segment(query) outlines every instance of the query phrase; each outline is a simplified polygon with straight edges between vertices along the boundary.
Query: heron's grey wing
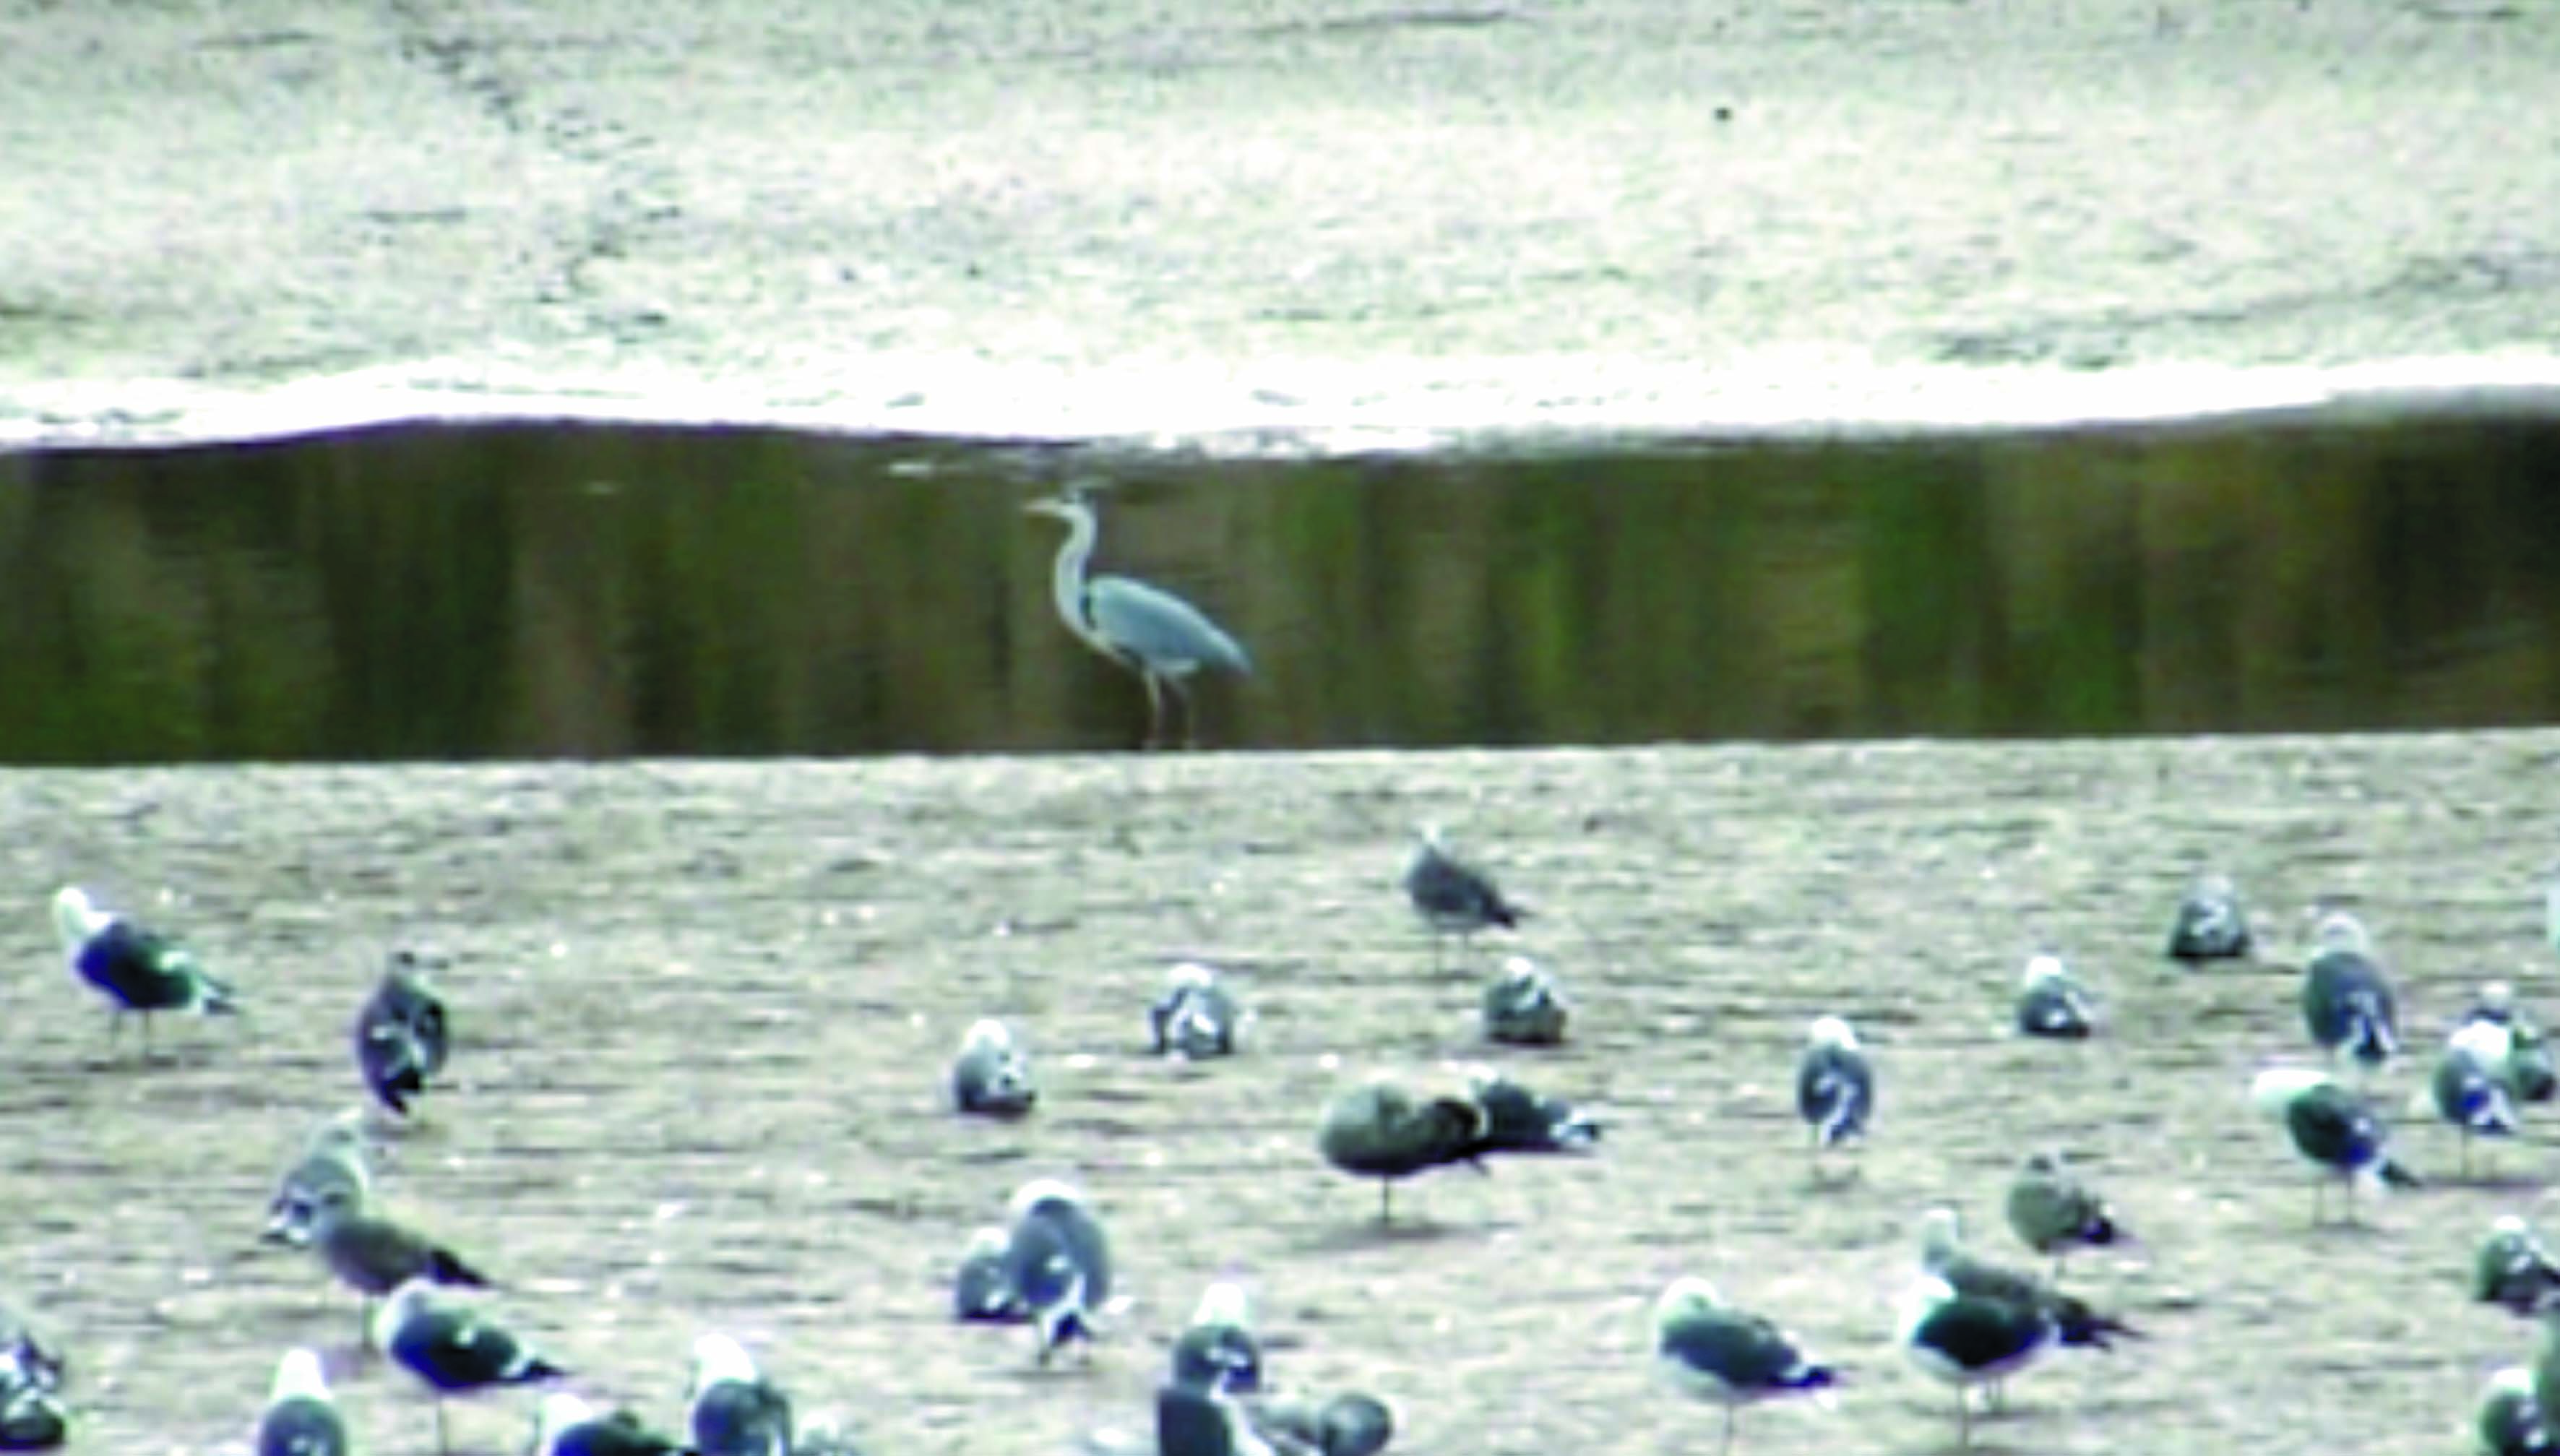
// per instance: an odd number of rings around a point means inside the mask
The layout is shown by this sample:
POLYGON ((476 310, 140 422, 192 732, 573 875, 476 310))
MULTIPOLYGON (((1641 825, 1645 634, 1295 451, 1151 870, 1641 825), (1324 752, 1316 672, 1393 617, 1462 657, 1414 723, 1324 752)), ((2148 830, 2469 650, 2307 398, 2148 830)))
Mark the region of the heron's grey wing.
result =
POLYGON ((1155 672, 1179 676, 1202 667, 1216 667, 1240 673, 1251 672, 1250 659, 1241 646, 1191 604, 1170 593, 1132 578, 1114 575, 1095 578, 1087 584, 1087 602, 1093 625, 1105 639, 1155 672))

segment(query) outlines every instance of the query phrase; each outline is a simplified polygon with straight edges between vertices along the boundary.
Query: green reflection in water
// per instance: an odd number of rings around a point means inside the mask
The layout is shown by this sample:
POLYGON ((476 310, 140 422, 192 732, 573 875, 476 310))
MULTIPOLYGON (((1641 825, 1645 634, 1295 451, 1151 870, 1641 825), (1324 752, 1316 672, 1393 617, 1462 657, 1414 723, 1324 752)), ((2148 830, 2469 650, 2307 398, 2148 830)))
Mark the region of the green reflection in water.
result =
POLYGON ((400 427, 227 449, 0 456, 0 758, 23 762, 971 750, 1129 746, 1145 721, 1137 684, 1071 639, 1052 617, 1045 581, 1060 528, 1018 507, 1061 475, 1113 475, 1098 563, 1189 594, 1254 650, 1260 674, 1203 692, 1204 738, 1217 745, 1431 744, 1869 735, 2380 728, 2548 722, 2560 697, 2560 425, 2538 420, 2434 418, 1902 441, 1807 442, 1251 463, 707 430, 538 426, 400 427))

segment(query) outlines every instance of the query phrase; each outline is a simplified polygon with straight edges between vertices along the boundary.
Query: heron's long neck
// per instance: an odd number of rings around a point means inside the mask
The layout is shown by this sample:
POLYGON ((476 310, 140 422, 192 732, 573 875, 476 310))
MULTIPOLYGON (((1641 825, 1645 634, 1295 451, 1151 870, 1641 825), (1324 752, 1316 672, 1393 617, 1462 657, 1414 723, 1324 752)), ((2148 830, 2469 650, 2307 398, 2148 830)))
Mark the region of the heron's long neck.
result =
POLYGON ((1085 578, 1088 561, 1097 536, 1097 520, 1089 512, 1068 520, 1068 534, 1053 563, 1053 596, 1059 614, 1090 642, 1094 635, 1085 598, 1085 578))

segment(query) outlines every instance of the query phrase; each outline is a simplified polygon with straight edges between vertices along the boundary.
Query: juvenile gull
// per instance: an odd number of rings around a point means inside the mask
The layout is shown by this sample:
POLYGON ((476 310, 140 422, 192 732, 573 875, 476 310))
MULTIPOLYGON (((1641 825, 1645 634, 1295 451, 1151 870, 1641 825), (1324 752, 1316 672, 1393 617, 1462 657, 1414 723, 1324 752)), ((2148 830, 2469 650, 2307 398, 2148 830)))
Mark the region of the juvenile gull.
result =
POLYGON ((536 1383, 566 1375, 568 1372, 544 1358, 506 1329, 468 1308, 439 1302, 431 1284, 421 1278, 401 1284, 374 1313, 370 1334, 375 1348, 424 1385, 433 1398, 438 1452, 449 1452, 443 1407, 448 1397, 504 1386, 536 1383))
POLYGON ((1149 1007, 1148 1017, 1153 1049, 1160 1055, 1175 1055, 1194 1060, 1229 1054, 1235 1050, 1241 1016, 1239 1007, 1208 967, 1192 961, 1173 966, 1165 993, 1149 1007))
POLYGON ((2523 1217, 2507 1213, 2497 1218, 2476 1252, 2472 1291, 2477 1302, 2497 1304, 2522 1317, 2560 1311, 2560 1270, 2523 1217))
POLYGON ((2072 977, 2061 958, 2047 952, 2029 958, 2022 976, 2016 1011, 2017 1030, 2026 1035, 2057 1040, 2081 1040, 2090 1036, 2095 1019, 2093 1006, 2086 990, 2072 977))
POLYGON ((954 1284, 954 1315, 962 1321, 1018 1323, 1028 1319, 1028 1313, 1009 1281, 1006 1264, 1008 1241, 1006 1229, 990 1226, 975 1231, 956 1272, 954 1284))
POLYGON ((2354 1221, 2354 1192, 2359 1183, 2415 1188, 2421 1181, 2392 1158, 2387 1149, 2387 1129, 2362 1098, 2322 1072, 2311 1068, 2279 1067, 2260 1072, 2252 1081, 2251 1098, 2262 1111, 2284 1124, 2296 1151, 2316 1168, 2314 1225, 2320 1223, 2325 1185, 2332 1177, 2347 1185, 2347 1220, 2354 1221))
POLYGON ((1816 1154, 1862 1135, 1875 1107, 1874 1073, 1850 1026, 1840 1018, 1826 1015, 1812 1022, 1796 1077, 1797 1109, 1810 1128, 1816 1154))
POLYGON ((1473 1083, 1474 1098, 1484 1115, 1484 1128, 1473 1151, 1475 1157, 1503 1153, 1550 1153, 1580 1151, 1594 1146, 1601 1138, 1601 1125, 1561 1098, 1541 1095, 1506 1075, 1479 1077, 1473 1083))
POLYGON ((422 1094, 427 1081, 445 1065, 449 1044, 446 1007, 425 976, 425 961, 410 950, 395 950, 379 983, 360 1010, 353 1032, 354 1053, 365 1085, 383 1106, 403 1117, 409 1113, 409 1100, 422 1094))
POLYGON ((688 1449, 671 1438, 646 1427, 637 1416, 625 1409, 601 1415, 584 1399, 565 1391, 547 1392, 538 1407, 534 1438, 529 1456, 688 1456, 688 1449))
POLYGON ((2320 916, 2316 933, 2318 949, 2306 967, 2302 990, 2304 1022, 2314 1042, 2333 1056, 2346 1055, 2368 1069, 2382 1064, 2399 1049, 2394 994, 2381 966, 2372 956, 2369 936, 2358 919, 2344 910, 2332 910, 2320 916))
POLYGON ((120 1032, 123 1016, 130 1011, 141 1015, 144 1059, 151 1055, 151 1014, 161 1011, 193 1011, 204 1017, 237 1012, 234 988, 204 971, 192 954, 124 917, 98 909, 83 890, 68 885, 59 890, 53 902, 54 920, 72 971, 110 1002, 110 1052, 120 1032))
POLYGON ((1378 1077, 1341 1093, 1328 1104, 1319 1128, 1318 1147, 1326 1161, 1346 1173, 1380 1180, 1380 1222, 1391 1221, 1391 1183, 1452 1163, 1477 1163, 1489 1125, 1486 1109, 1472 1096, 1418 1094, 1393 1081, 1378 1077))
POLYGON ((1437 825, 1424 825, 1402 873, 1401 884, 1414 908, 1434 934, 1434 966, 1438 967, 1445 937, 1453 934, 1469 945, 1474 934, 1490 926, 1513 928, 1526 912, 1506 900, 1488 874, 1458 859, 1447 846, 1437 825))
POLYGON ((1835 1371, 1812 1361, 1770 1321, 1723 1303, 1711 1285, 1697 1277, 1676 1278, 1659 1297, 1655 1309, 1655 1353, 1658 1368, 1677 1388, 1723 1407, 1722 1450, 1730 1450, 1739 1406, 1783 1395, 1816 1393, 1837 1383, 1835 1371))
POLYGON ((2202 875, 2180 901, 2168 939, 2167 955, 2189 965, 2208 960, 2246 958, 2252 951, 2252 939, 2244 910, 2229 878, 2216 874, 2202 875))
POLYGON ((360 1209, 370 1200, 372 1151, 365 1137, 360 1109, 329 1117, 310 1133, 294 1163, 284 1172, 270 1204, 261 1241, 297 1246, 308 1245, 321 1204, 336 1200, 360 1209))
POLYGON ((2006 1194, 2004 1211, 2009 1226, 2021 1241, 2038 1253, 2052 1255, 2054 1278, 2060 1280, 2067 1254, 2076 1247, 2107 1246, 2126 1236, 2106 1204, 2071 1172, 2058 1153, 2035 1153, 2025 1159, 2006 1194))
POLYGON ((1546 1046, 1563 1042, 1570 1008, 1549 973, 1525 956, 1514 955, 1506 959, 1484 989, 1482 1007, 1485 1035, 1492 1041, 1510 1045, 1546 1046))
POLYGON ((1253 1330, 1248 1296, 1240 1284, 1222 1279, 1207 1285, 1190 1322, 1173 1343, 1170 1375, 1176 1383, 1221 1395, 1252 1394, 1262 1389, 1262 1351, 1253 1330))
POLYGON ((2142 1338, 2141 1332, 2117 1317, 2111 1316, 2031 1275, 1974 1256, 1963 1247, 1960 1216, 1953 1208, 1940 1206, 1923 1213, 1921 1263, 1924 1272, 1943 1280, 1962 1296, 2009 1302, 2030 1307, 2052 1322, 2057 1343, 2064 1346, 2108 1350, 2117 1338, 2142 1338))
POLYGON ((982 1019, 969 1026, 951 1067, 951 1085, 955 1106, 962 1112, 1009 1118, 1024 1115, 1034 1107, 1038 1096, 1028 1057, 1005 1025, 994 1019, 982 1019))
POLYGON ((317 1354, 307 1348, 288 1351, 279 1361, 268 1402, 258 1422, 256 1456, 346 1456, 349 1446, 346 1426, 332 1398, 317 1354))
POLYGON ((2434 1104, 2441 1118, 2456 1128, 2460 1138, 2459 1167, 2462 1176, 2469 1177, 2469 1150, 2474 1137, 2504 1138, 2514 1135, 2519 1125, 2516 1099, 2506 1075, 2512 1039, 2509 1028, 2492 1021, 2475 1020, 2462 1023, 2452 1032, 2435 1067, 2430 1086, 2434 1104))
POLYGON ((311 1228, 311 1245, 336 1279, 357 1292, 365 1305, 413 1281, 451 1286, 488 1287, 491 1281, 447 1248, 431 1238, 335 1195, 317 1204, 311 1228))
POLYGON ((708 1333, 697 1338, 693 1350, 693 1371, 688 1390, 689 1422, 695 1448, 704 1456, 790 1456, 793 1422, 790 1401, 778 1387, 761 1375, 742 1348, 725 1334, 708 1333))
POLYGON ((1026 1309, 1037 1332, 1037 1362, 1044 1367, 1059 1347, 1071 1339, 1092 1343, 1094 1314, 1109 1300, 1112 1275, 1110 1252, 1101 1225, 1076 1193, 1061 1182, 1043 1179, 1027 1183, 1012 1196, 1005 1265, 1008 1283, 1026 1309))

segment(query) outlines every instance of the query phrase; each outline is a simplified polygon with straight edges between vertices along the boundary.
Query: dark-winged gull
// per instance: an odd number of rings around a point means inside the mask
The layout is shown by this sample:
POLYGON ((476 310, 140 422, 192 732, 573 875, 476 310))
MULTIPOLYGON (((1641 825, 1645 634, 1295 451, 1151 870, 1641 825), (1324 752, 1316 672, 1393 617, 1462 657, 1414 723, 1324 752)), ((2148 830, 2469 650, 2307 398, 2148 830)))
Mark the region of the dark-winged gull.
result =
POLYGON ((2513 1366, 2496 1370, 2482 1389, 2476 1415, 2475 1427, 2481 1450, 2489 1456, 2560 1456, 2560 1433, 2555 1433, 2543 1418, 2542 1409, 2535 1396, 2533 1375, 2525 1367, 2513 1366))
POLYGON ((689 1422, 694 1444, 702 1456, 789 1456, 794 1423, 790 1402, 781 1389, 762 1375, 737 1341, 721 1333, 706 1333, 695 1340, 691 1380, 688 1389, 689 1422))
POLYGON ((58 891, 53 903, 54 918, 72 971, 110 1002, 110 1051, 128 1011, 142 1015, 143 1057, 151 1055, 151 1014, 162 1011, 190 1011, 206 1016, 236 1013, 237 999, 233 987, 205 972, 191 952, 124 917, 99 909, 81 888, 67 885, 58 891))
POLYGON ((1010 1200, 1006 1267, 1008 1282, 1026 1309, 1037 1333, 1036 1360, 1044 1367, 1061 1345, 1070 1340, 1093 1341, 1095 1315, 1109 1299, 1112 1275, 1110 1252, 1101 1224, 1074 1190, 1055 1180, 1040 1179, 1023 1185, 1010 1200))
POLYGON ((2382 1065, 2398 1049, 2395 1001, 2389 981, 2371 951, 2370 938, 2361 923, 2349 912, 2331 909, 2320 918, 2316 932, 2317 950, 2305 968, 2301 1005, 2307 1030, 2315 1043, 2333 1056, 2345 1055, 2367 1068, 2382 1065))
POLYGON ((2229 878, 2216 873, 2200 877, 2179 903, 2168 939, 2167 956, 2190 965, 2206 960, 2246 958, 2252 951, 2252 939, 2244 909, 2229 878))
POLYGON ((529 1456, 689 1456, 690 1449, 672 1438, 647 1427, 633 1412, 621 1409, 602 1414, 581 1397, 561 1390, 545 1393, 538 1407, 534 1438, 529 1456))
POLYGON ((309 1134, 294 1162, 286 1169, 270 1202, 267 1222, 260 1236, 263 1241, 299 1247, 310 1242, 320 1204, 334 1200, 362 1208, 370 1198, 372 1151, 363 1129, 363 1113, 360 1109, 328 1117, 309 1134))
POLYGON ((2076 1177, 2058 1153, 2040 1152, 2027 1156, 2012 1181, 2004 1201, 2004 1213, 2012 1232, 2031 1249, 2054 1258, 2053 1278, 2060 1280, 2068 1252, 2079 1247, 2107 1246, 2127 1237, 2107 1204, 2076 1177))
POLYGON ((1473 1083, 1473 1095, 1484 1116, 1484 1128, 1473 1151, 1476 1156, 1504 1153, 1550 1153, 1582 1151, 1598 1144, 1602 1126, 1561 1098, 1542 1095, 1507 1075, 1479 1076, 1473 1083))
POLYGON ((333 1196, 315 1206, 310 1244, 331 1273, 368 1303, 412 1281, 451 1286, 488 1287, 491 1281, 433 1238, 368 1211, 366 1206, 333 1196))
POLYGON ((2060 1040, 2082 1040, 2090 1036, 2095 1022, 2094 1006, 2087 992, 2071 974, 2058 955, 2041 953, 2030 957, 2022 975, 2015 1013, 2016 1026, 2023 1035, 2060 1040))
POLYGON ((47 1392, 60 1389, 68 1365, 59 1350, 40 1338, 28 1321, 6 1305, 0 1303, 0 1386, 18 1386, 47 1392))
POLYGON ((370 1331, 372 1344, 393 1364, 407 1372, 427 1388, 434 1402, 438 1452, 448 1452, 443 1405, 448 1397, 504 1386, 537 1383, 566 1375, 570 1372, 549 1361, 505 1328, 471 1308, 439 1301, 431 1282, 414 1278, 399 1287, 374 1313, 370 1331))
POLYGON ((2546 1035, 2537 1021, 2518 1007, 2511 984, 2500 979, 2483 983, 2471 1006, 2463 1014, 2456 1027, 2473 1023, 2490 1023, 2504 1030, 2507 1040, 2500 1075, 2518 1100, 2531 1103, 2549 1102, 2560 1092, 2560 1067, 2556 1067, 2546 1035))
POLYGON ((1438 966, 1445 937, 1453 934, 1469 945, 1474 934, 1491 926, 1514 928, 1526 912, 1506 899, 1487 873, 1459 859, 1447 846, 1437 825, 1424 825, 1405 866, 1400 883, 1414 908, 1434 934, 1434 965, 1438 966))
POLYGON ((965 1322, 1020 1323, 1029 1315, 1010 1282, 1006 1265, 1008 1241, 1006 1230, 991 1226, 975 1230, 955 1274, 953 1303, 955 1317, 965 1322))
POLYGON ((1549 1046, 1563 1042, 1570 1007, 1549 973, 1526 956, 1508 956, 1486 986, 1482 998, 1483 1028, 1488 1039, 1497 1043, 1526 1046, 1549 1046))
POLYGON ((1475 1163, 1488 1127, 1487 1111, 1472 1096, 1419 1094, 1392 1080, 1377 1077, 1337 1095, 1327 1106, 1319 1129, 1318 1148, 1327 1162, 1347 1173, 1380 1180, 1380 1222, 1390 1221, 1392 1182, 1453 1163, 1475 1163))
POLYGON ((2505 1076, 2511 1042, 2510 1029, 2492 1021, 2477 1020, 2460 1023, 2448 1039, 2433 1073, 2430 1088, 2437 1114, 2459 1132, 2459 1174, 2469 1177, 2469 1149, 2475 1137, 2501 1139, 2513 1136, 2519 1127, 2517 1100, 2505 1076))
POLYGON ((2284 1125, 2297 1152, 2316 1168, 2314 1225, 2321 1221, 2325 1184, 2332 1179, 2343 1181, 2347 1190, 2347 1220, 2354 1221, 2354 1193, 2359 1182, 2380 1186, 2418 1187, 2421 1181, 2387 1152, 2387 1128, 2361 1097, 2321 1070, 2279 1066, 2261 1072, 2252 1080, 2251 1097, 2259 1108, 2284 1125))
POLYGON ((1723 1407, 1723 1436, 1719 1451, 1731 1448, 1738 1407, 1779 1396, 1819 1392, 1837 1383, 1834 1370, 1811 1360, 1769 1320, 1725 1304, 1706 1280, 1686 1276, 1673 1280, 1656 1301, 1654 1314, 1656 1367, 1676 1388, 1723 1407))
POLYGON ((2497 1218, 2476 1251, 2472 1291, 2477 1302, 2497 1304, 2522 1317, 2560 1311, 2560 1270, 2523 1217, 2508 1213, 2497 1218))
POLYGON ((1273 1446, 1247 1423, 1240 1405, 1231 1397, 1212 1387, 1168 1380, 1157 1388, 1155 1456, 1280 1456, 1273 1446))
POLYGON ((1397 1424, 1393 1409, 1381 1399, 1361 1391, 1342 1391, 1320 1401, 1295 1397, 1261 1397, 1243 1402, 1250 1428, 1286 1456, 1374 1456, 1389 1444, 1397 1424))
POLYGON ((989 1018, 976 1021, 967 1029, 951 1067, 950 1079, 954 1104, 961 1112, 1008 1118, 1024 1115, 1034 1107, 1038 1095, 1028 1056, 1002 1022, 989 1018))
POLYGON ((2059 1345, 2109 1351, 2117 1338, 2142 1338, 2141 1332, 2119 1318, 2104 1313, 2033 1275, 1975 1256, 1964 1248, 1960 1216, 1954 1208, 1942 1206, 1927 1210, 1922 1218, 1921 1265, 1924 1271, 1949 1283, 1960 1295, 2012 1302, 2034 1308, 2052 1321, 2059 1345))
POLYGON ((1796 1096, 1798 1111, 1811 1130, 1812 1146, 1816 1154, 1862 1135, 1876 1103, 1872 1069, 1847 1022, 1836 1016, 1823 1016, 1812 1022, 1797 1071, 1796 1096))
POLYGON ((363 1082, 382 1105, 402 1117, 408 1114, 410 1100, 423 1093, 427 1080, 442 1069, 448 1054, 447 1011, 440 996, 426 979, 426 961, 410 950, 395 950, 377 986, 360 1009, 353 1031, 354 1052, 363 1082))
POLYGON ((1249 1298, 1243 1287, 1234 1281, 1216 1280, 1207 1285, 1189 1323, 1175 1340, 1171 1354, 1171 1378, 1177 1383, 1225 1395, 1251 1394, 1262 1389, 1262 1347, 1253 1330, 1249 1298))
POLYGON ((1241 1011, 1233 996, 1220 984, 1211 968, 1197 962, 1184 962, 1172 968, 1165 993, 1149 1006, 1148 1019, 1153 1049, 1157 1053, 1197 1060, 1233 1053, 1241 1028, 1241 1011))
POLYGON ((2033 1304, 1961 1293, 1948 1279, 1923 1271, 1903 1298, 1897 1339, 1919 1370, 1955 1387, 1960 1421, 1960 1446, 1970 1446, 1970 1390, 1975 1386, 1995 1384, 2026 1369, 2056 1344, 2059 1332, 2051 1316, 2033 1304))
POLYGON ((288 1351, 278 1362, 270 1395, 257 1427, 256 1456, 345 1456, 349 1449, 348 1431, 329 1390, 318 1355, 307 1348, 288 1351))

